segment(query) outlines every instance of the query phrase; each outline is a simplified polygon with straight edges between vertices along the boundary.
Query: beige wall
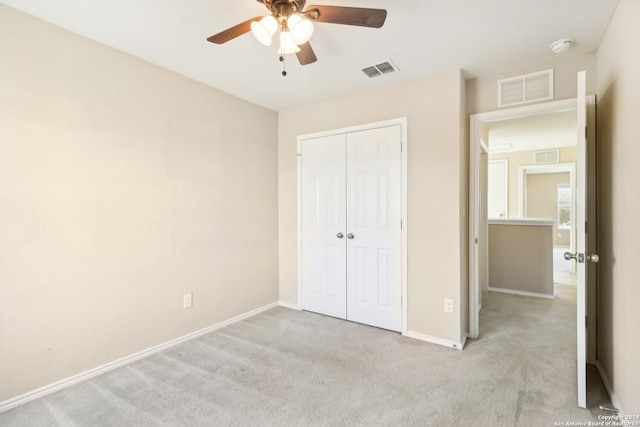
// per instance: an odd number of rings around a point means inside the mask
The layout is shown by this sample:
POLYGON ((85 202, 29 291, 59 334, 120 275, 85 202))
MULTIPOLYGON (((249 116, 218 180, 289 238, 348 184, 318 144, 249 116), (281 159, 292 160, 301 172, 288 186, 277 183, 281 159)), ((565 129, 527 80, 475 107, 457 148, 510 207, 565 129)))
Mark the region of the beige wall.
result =
POLYGON ((600 258, 598 265, 598 358, 611 384, 615 396, 627 414, 640 414, 640 365, 637 358, 640 353, 640 291, 637 263, 640 228, 638 224, 638 214, 640 210, 640 170, 637 163, 640 156, 640 131, 638 125, 638 114, 640 110, 640 56, 637 52, 640 41, 640 2, 633 0, 621 0, 597 53, 598 139, 598 226, 597 241, 600 258))
POLYGON ((552 227, 552 237, 553 245, 570 247, 570 229, 557 229, 557 187, 561 184, 566 184, 570 185, 570 172, 562 172, 560 173, 528 174, 526 178, 526 193, 527 217, 534 218, 549 218, 555 221, 552 227))
POLYGON ((464 87, 460 72, 456 71, 434 79, 420 81, 281 112, 279 118, 279 203, 280 299, 291 304, 298 304, 297 285, 297 213, 296 142, 299 135, 407 116, 408 121, 408 326, 411 331, 459 343, 466 334, 467 259, 466 208, 467 198, 466 135, 463 130, 466 124, 464 109, 464 87), (456 307, 456 314, 443 313, 443 298, 454 298, 456 307))
POLYGON ((552 230, 550 226, 542 225, 508 225, 495 223, 488 226, 489 252, 489 287, 542 294, 551 296, 554 294, 553 271, 552 230))
POLYGON ((467 114, 473 114, 497 110, 497 80, 548 69, 554 69, 554 100, 570 99, 577 97, 577 73, 583 70, 587 72, 587 94, 595 94, 595 83, 596 59, 595 55, 575 55, 570 51, 563 55, 557 55, 554 61, 533 66, 527 66, 503 73, 467 80, 467 114))
MULTIPOLYGON (((534 151, 517 151, 519 152, 493 153, 489 153, 489 160, 495 160, 508 159, 508 217, 512 218, 516 218, 520 217, 520 203, 519 199, 520 187, 519 179, 520 173, 520 167, 533 165, 534 151)), ((577 152, 576 147, 561 147, 557 149, 560 151, 560 163, 575 163, 577 158, 577 152)))
POLYGON ((0 232, 0 402, 13 397, 274 302, 278 300, 277 241, 277 114, 0 5, 0 232), (193 309, 182 309, 183 294, 193 292, 193 309))

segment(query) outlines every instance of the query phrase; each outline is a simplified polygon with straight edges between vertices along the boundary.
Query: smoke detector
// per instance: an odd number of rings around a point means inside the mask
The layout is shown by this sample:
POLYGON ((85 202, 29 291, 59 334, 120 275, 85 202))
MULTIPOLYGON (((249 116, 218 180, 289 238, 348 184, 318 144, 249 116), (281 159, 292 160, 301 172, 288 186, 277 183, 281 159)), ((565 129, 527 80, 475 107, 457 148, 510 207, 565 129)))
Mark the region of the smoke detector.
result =
POLYGON ((572 46, 574 40, 566 38, 568 39, 561 39, 554 42, 550 45, 550 48, 553 52, 557 54, 565 52, 572 46))

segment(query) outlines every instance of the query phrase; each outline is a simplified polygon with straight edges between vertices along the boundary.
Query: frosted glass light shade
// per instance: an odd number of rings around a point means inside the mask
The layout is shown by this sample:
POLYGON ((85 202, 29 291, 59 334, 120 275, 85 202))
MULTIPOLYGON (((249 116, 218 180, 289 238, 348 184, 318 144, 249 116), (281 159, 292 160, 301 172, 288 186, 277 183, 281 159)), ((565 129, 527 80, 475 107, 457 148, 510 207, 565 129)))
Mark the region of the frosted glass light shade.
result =
POLYGON ((253 34, 259 42, 267 46, 270 46, 272 42, 272 37, 277 29, 278 25, 277 20, 271 15, 263 17, 260 21, 255 21, 251 23, 251 30, 253 34))
POLYGON ((291 36, 291 32, 287 31, 282 31, 280 34, 280 38, 281 44, 277 54, 283 55, 295 53, 299 52, 300 48, 294 43, 291 36))
POLYGON ((297 45, 303 44, 307 42, 311 37, 313 33, 313 25, 311 21, 305 18, 298 14, 293 14, 288 18, 287 25, 290 31, 293 42, 297 45))

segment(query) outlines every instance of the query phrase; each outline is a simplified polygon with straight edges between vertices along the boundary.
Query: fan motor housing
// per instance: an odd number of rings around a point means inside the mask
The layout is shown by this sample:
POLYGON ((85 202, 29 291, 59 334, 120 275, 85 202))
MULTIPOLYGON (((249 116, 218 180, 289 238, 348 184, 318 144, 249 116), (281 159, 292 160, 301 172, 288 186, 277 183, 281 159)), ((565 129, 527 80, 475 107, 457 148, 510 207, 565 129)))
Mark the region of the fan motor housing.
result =
POLYGON ((264 4, 272 13, 276 18, 286 18, 299 11, 302 11, 305 5, 306 0, 257 0, 264 4))

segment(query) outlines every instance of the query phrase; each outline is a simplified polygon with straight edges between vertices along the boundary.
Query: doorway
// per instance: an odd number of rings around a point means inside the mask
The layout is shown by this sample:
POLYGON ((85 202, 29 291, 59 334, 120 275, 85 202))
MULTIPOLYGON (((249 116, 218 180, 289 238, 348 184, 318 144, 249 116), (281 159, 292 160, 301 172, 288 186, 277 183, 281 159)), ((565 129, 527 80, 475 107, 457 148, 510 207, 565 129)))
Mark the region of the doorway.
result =
MULTIPOLYGON (((509 175, 517 185, 508 185, 508 194, 507 213, 509 217, 523 218, 524 199, 520 196, 524 171, 552 166, 562 161, 560 155, 555 160, 548 152, 552 151, 549 146, 536 145, 533 141, 528 141, 519 149, 512 139, 513 131, 507 122, 523 120, 531 127, 540 128, 539 118, 545 115, 575 114, 576 99, 563 100, 473 115, 470 122, 470 255, 469 336, 476 339, 479 335, 478 313, 482 306, 482 291, 488 289, 488 223, 486 189, 484 196, 481 190, 483 186, 487 189, 488 160, 509 159, 508 165, 509 175), (497 130, 497 134, 503 138, 493 136, 493 150, 486 143, 491 126, 497 130), (541 160, 540 151, 546 154, 541 160), (552 165, 547 159, 555 161, 552 165), (521 166, 528 166, 521 171, 521 166)), ((589 97, 590 104, 595 105, 595 97, 589 97)), ((594 114, 595 109, 589 113, 594 114)))
MULTIPOLYGON (((563 228, 558 233, 556 191, 537 198, 539 191, 527 192, 527 182, 532 182, 544 173, 559 172, 568 172, 570 189, 575 186, 574 165, 576 158, 576 100, 566 100, 481 114, 472 116, 470 171, 470 221, 471 242, 470 253, 470 337, 477 337, 479 325, 474 325, 474 312, 478 313, 482 305, 482 291, 490 290, 492 280, 497 283, 493 290, 516 291, 539 296, 553 297, 553 284, 552 247, 541 249, 549 253, 549 265, 544 266, 545 273, 536 278, 531 275, 531 283, 539 279, 545 281, 531 290, 529 285, 513 287, 504 285, 518 271, 512 273, 507 271, 491 276, 489 269, 490 237, 489 228, 493 231, 492 235, 510 236, 506 230, 527 234, 524 225, 552 227, 548 234, 554 237, 552 244, 558 253, 561 249, 572 250, 575 245, 575 233, 563 228), (544 224, 530 219, 545 219, 544 224), (527 194, 531 200, 527 203, 527 194)), ((495 252, 492 261, 496 261, 496 255, 512 250, 503 246, 495 252)), ((497 263, 508 268, 509 260, 497 263)), ((570 224, 576 223, 571 216, 570 224)))
POLYGON ((575 264, 566 262, 564 252, 575 252, 576 242, 576 233, 575 226, 576 222, 575 207, 576 184, 575 171, 576 162, 575 153, 575 143, 567 147, 564 163, 524 166, 520 168, 520 211, 524 217, 543 218, 553 219, 552 232, 553 258, 553 268, 554 282, 576 286, 575 273, 575 264))
POLYGON ((597 262, 597 256, 588 254, 588 250, 595 247, 595 203, 593 195, 595 186, 595 96, 584 96, 585 73, 578 74, 578 98, 472 115, 470 122, 470 258, 469 315, 469 338, 479 338, 479 312, 482 306, 482 288, 480 284, 483 250, 486 246, 483 236, 482 197, 480 185, 482 181, 482 165, 480 161, 483 151, 488 152, 486 145, 482 142, 483 124, 504 120, 555 112, 577 111, 578 123, 575 130, 575 137, 578 142, 576 199, 576 224, 585 224, 577 229, 577 249, 580 253, 569 254, 580 263, 577 270, 577 308, 578 374, 578 404, 584 407, 586 368, 585 360, 590 363, 595 362, 595 268, 587 269, 585 274, 585 261, 597 262))

